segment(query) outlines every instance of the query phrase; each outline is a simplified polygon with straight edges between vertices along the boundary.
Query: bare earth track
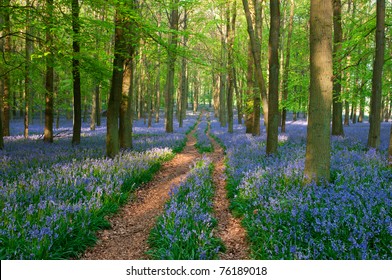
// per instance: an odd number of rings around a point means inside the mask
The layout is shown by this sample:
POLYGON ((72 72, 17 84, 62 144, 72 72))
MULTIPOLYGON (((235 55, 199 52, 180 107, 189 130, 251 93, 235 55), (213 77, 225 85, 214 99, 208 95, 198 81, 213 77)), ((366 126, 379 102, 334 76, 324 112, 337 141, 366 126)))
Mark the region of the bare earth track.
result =
MULTIPOLYGON (((109 219, 113 228, 98 232, 98 241, 95 247, 87 249, 81 259, 92 260, 121 260, 146 259, 150 258, 144 253, 149 250, 147 241, 149 234, 155 223, 157 218, 163 211, 164 205, 169 197, 169 192, 172 187, 179 184, 186 176, 192 163, 201 156, 194 147, 196 140, 191 132, 188 136, 188 140, 186 146, 183 151, 175 156, 171 161, 164 163, 152 180, 137 190, 133 196, 134 198, 127 204, 115 215, 109 219)), ((214 183, 216 187, 216 193, 214 203, 215 216, 218 221, 218 228, 215 234, 222 239, 226 247, 226 252, 220 254, 220 259, 248 259, 249 253, 244 229, 240 226, 240 221, 232 216, 228 208, 229 204, 225 187, 226 185, 223 174, 224 170, 224 156, 222 148, 217 144, 215 140, 211 139, 214 146, 214 152, 206 155, 212 158, 215 166, 213 176, 214 183)))

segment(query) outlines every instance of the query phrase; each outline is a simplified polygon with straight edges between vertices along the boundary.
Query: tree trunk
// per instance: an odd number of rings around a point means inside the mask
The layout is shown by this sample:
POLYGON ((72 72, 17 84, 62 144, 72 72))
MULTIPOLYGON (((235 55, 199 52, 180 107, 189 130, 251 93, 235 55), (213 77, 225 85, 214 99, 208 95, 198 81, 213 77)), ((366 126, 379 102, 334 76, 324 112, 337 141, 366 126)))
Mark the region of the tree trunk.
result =
POLYGON ((236 14, 237 16, 236 7, 236 0, 234 0, 232 8, 232 12, 231 25, 230 22, 230 2, 229 0, 227 6, 228 11, 227 26, 228 32, 227 30, 228 38, 228 82, 227 101, 228 123, 228 132, 233 134, 233 121, 234 123, 233 114, 233 100, 235 79, 234 70, 235 69, 234 62, 234 42, 235 34, 236 14))
POLYGON ((380 144, 380 140, 381 118, 380 120, 381 112, 382 81, 382 76, 384 60, 385 42, 385 0, 377 0, 377 13, 376 36, 376 47, 374 64, 373 68, 372 89, 372 93, 370 107, 370 112, 369 117, 370 127, 368 137, 368 146, 372 148, 378 148, 380 144))
POLYGON ((79 20, 79 0, 72 0, 72 19, 73 41, 73 50, 72 67, 73 85, 74 107, 74 114, 73 131, 72 144, 75 145, 80 144, 81 124, 82 124, 81 115, 81 88, 80 65, 79 57, 80 53, 79 32, 80 27, 79 20))
MULTIPOLYGON (((185 119, 186 115, 186 109, 188 93, 188 70, 187 59, 185 56, 182 58, 181 65, 181 69, 182 67, 181 73, 180 94, 180 98, 178 103, 179 111, 179 127, 183 127, 183 120, 185 119)), ((185 8, 184 13, 183 26, 183 30, 186 31, 187 29, 187 11, 185 8)), ((187 46, 188 38, 186 34, 184 34, 183 37, 183 47, 186 48, 187 46)))
POLYGON ((332 60, 332 24, 333 12, 332 1, 316 0, 311 0, 310 17, 310 89, 306 152, 305 167, 304 173, 306 182, 313 180, 319 181, 324 180, 330 181, 330 153, 331 149, 330 138, 330 122, 331 118, 333 65, 332 60))
POLYGON ((246 133, 253 133, 253 122, 254 116, 253 118, 255 108, 254 103, 254 65, 251 47, 250 41, 249 40, 248 49, 247 71, 247 77, 246 75, 247 83, 246 99, 245 106, 245 117, 246 133))
POLYGON ((133 120, 132 111, 132 101, 133 79, 133 56, 125 61, 123 76, 122 87, 122 92, 120 108, 119 136, 120 146, 121 149, 132 149, 132 118, 133 120))
POLYGON ((341 93, 342 85, 341 87, 342 73, 342 61, 341 56, 343 36, 342 27, 341 0, 333 0, 333 18, 334 36, 333 59, 335 67, 334 68, 334 73, 333 96, 333 106, 332 129, 332 135, 344 136, 343 123, 342 115, 343 111, 343 104, 341 100, 341 93))
MULTIPOLYGON (((25 56, 26 54, 25 63, 25 80, 24 95, 23 97, 25 106, 24 115, 24 137, 28 139, 29 133, 29 118, 30 114, 29 110, 30 108, 31 90, 32 86, 31 71, 31 57, 33 50, 33 42, 30 37, 32 32, 31 23, 31 15, 30 10, 26 10, 26 28, 25 51, 25 56)), ((26 6, 30 6, 30 0, 26 0, 26 6)))
MULTIPOLYGON (((10 73, 7 71, 3 78, 3 109, 2 107, 3 113, 3 136, 10 136, 10 98, 11 88, 10 73)), ((10 0, 4 0, 3 3, 6 8, 2 9, 1 13, 2 19, 4 26, 5 42, 3 46, 4 55, 8 61, 11 51, 11 37, 9 34, 11 33, 10 12, 10 0)))
POLYGON ((179 13, 178 8, 179 0, 171 0, 171 7, 170 26, 171 32, 169 36, 168 48, 167 49, 168 53, 167 76, 166 80, 165 93, 166 108, 165 109, 165 129, 167 133, 173 133, 174 131, 173 126, 174 94, 175 89, 174 84, 175 64, 177 56, 177 45, 178 37, 179 13))
POLYGON ((94 131, 96 129, 97 121, 97 113, 98 115, 97 106, 97 94, 98 96, 98 101, 99 103, 99 98, 100 88, 99 84, 94 87, 94 91, 92 97, 91 115, 90 118, 90 130, 94 131))
POLYGON ((391 125, 390 134, 389 146, 388 153, 388 162, 390 167, 392 167, 392 127, 391 125))
POLYGON ((280 9, 279 0, 270 0, 270 10, 271 14, 270 19, 269 51, 269 84, 268 115, 267 136, 267 140, 266 151, 267 155, 273 154, 277 152, 278 144, 279 111, 279 57, 278 53, 279 43, 280 17, 280 9))
POLYGON ((54 107, 53 109, 54 97, 54 68, 53 66, 54 62, 52 50, 52 34, 51 27, 53 24, 53 0, 46 0, 47 18, 48 22, 47 25, 46 38, 47 46, 46 46, 48 54, 46 57, 46 75, 45 90, 46 88, 45 97, 45 119, 44 138, 44 142, 51 143, 53 142, 53 115, 54 107))
POLYGON ((113 72, 112 77, 111 88, 109 98, 107 114, 107 127, 106 144, 107 156, 113 158, 119 153, 120 146, 119 139, 119 117, 121 98, 122 92, 124 59, 123 55, 125 50, 124 43, 124 30, 123 26, 122 19, 118 10, 117 9, 115 17, 115 38, 114 49, 113 72))
MULTIPOLYGON (((289 73, 290 61, 291 43, 293 27, 294 14, 295 10, 295 4, 294 0, 290 0, 290 13, 288 31, 287 43, 286 52, 286 56, 284 68, 283 73, 283 90, 282 97, 284 104, 287 101, 288 97, 288 91, 289 73)), ((281 128, 281 132, 286 132, 286 126, 287 112, 286 105, 285 105, 284 105, 282 110, 281 128)))

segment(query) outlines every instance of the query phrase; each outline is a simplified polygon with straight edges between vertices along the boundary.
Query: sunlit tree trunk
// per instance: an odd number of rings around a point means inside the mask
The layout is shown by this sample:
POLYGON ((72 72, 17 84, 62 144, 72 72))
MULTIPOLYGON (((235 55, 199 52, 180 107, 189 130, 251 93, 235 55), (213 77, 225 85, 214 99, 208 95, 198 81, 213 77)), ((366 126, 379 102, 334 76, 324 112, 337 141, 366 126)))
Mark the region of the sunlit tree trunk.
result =
POLYGON ((372 93, 370 107, 370 116, 369 114, 370 127, 368 137, 368 146, 372 148, 378 148, 380 144, 381 114, 382 81, 382 76, 384 60, 385 44, 385 0, 377 0, 377 13, 376 36, 376 47, 375 58, 373 68, 372 89, 372 93))
POLYGON ((167 51, 168 51, 168 56, 167 73, 165 91, 165 130, 167 133, 171 133, 174 131, 173 127, 174 93, 175 89, 174 84, 175 64, 177 56, 178 27, 179 23, 179 15, 178 8, 179 0, 171 0, 170 30, 172 31, 169 35, 169 39, 167 51))
MULTIPOLYGON (((186 109, 188 93, 188 68, 187 59, 185 56, 182 58, 181 65, 181 75, 180 92, 180 96, 178 104, 179 112, 179 127, 183 127, 183 122, 186 116, 186 109)), ((188 17, 187 13, 188 13, 186 9, 184 9, 183 28, 184 31, 187 31, 187 23, 188 17)), ((188 36, 184 34, 183 37, 183 47, 186 48, 187 46, 188 40, 188 36)))
MULTIPOLYGON (((285 64, 284 67, 282 80, 283 88, 282 98, 284 102, 287 101, 288 97, 288 92, 289 72, 290 62, 291 44, 294 16, 295 8, 295 4, 294 0, 290 0, 290 13, 288 31, 287 41, 286 52, 285 64)), ((282 110, 281 129, 282 132, 286 132, 286 128, 287 110, 285 106, 284 106, 282 110)))
POLYGON ((333 71, 332 52, 332 26, 333 12, 332 1, 316 0, 311 0, 310 17, 310 92, 309 103, 306 154, 304 175, 306 181, 314 180, 319 181, 324 179, 329 181, 330 177, 330 153, 331 149, 330 138, 330 127, 333 83, 332 82, 333 71))
POLYGON ((119 138, 120 144, 121 149, 132 149, 132 118, 133 120, 132 111, 132 101, 133 79, 133 58, 131 54, 131 58, 126 59, 124 65, 122 87, 122 92, 120 108, 119 138))
POLYGON ((248 47, 247 68, 247 73, 246 77, 247 81, 247 88, 245 102, 245 119, 246 133, 253 133, 253 122, 254 116, 253 118, 255 108, 253 94, 254 96, 254 65, 251 47, 250 43, 249 41, 248 47))
POLYGON ((341 100, 341 90, 342 88, 341 84, 342 76, 342 62, 341 55, 343 36, 342 27, 341 0, 333 0, 333 15, 334 37, 333 55, 334 67, 334 74, 333 97, 333 106, 332 129, 332 135, 337 135, 344 136, 342 113, 343 113, 343 104, 341 100))
POLYGON ((270 19, 269 51, 269 78, 268 113, 267 136, 266 154, 273 154, 277 152, 278 144, 279 111, 279 57, 278 53, 279 45, 280 17, 280 7, 279 0, 270 0, 270 10, 271 14, 270 19))
POLYGON ((227 101, 228 123, 228 132, 233 134, 233 121, 234 123, 233 116, 233 99, 235 82, 234 61, 234 48, 235 28, 237 12, 236 11, 236 0, 234 0, 232 4, 232 8, 230 13, 230 0, 227 4, 228 14, 227 22, 228 36, 228 90, 227 101), (230 20, 231 17, 231 22, 230 20))
POLYGON ((45 117, 44 140, 45 142, 52 143, 53 141, 53 123, 54 107, 53 109, 54 101, 54 68, 53 66, 54 62, 52 46, 52 33, 51 28, 53 24, 53 0, 46 0, 47 18, 48 21, 47 24, 46 38, 48 55, 46 57, 46 75, 45 90, 46 88, 45 97, 45 117))
POLYGON ((72 142, 73 145, 80 143, 81 125, 82 122, 81 117, 81 87, 80 66, 80 62, 79 58, 80 52, 79 33, 80 29, 79 18, 79 0, 72 0, 72 19, 73 41, 73 47, 72 70, 73 81, 74 111, 73 133, 72 142))
POLYGON ((123 68, 125 59, 123 55, 125 50, 124 41, 124 30, 121 16, 119 11, 117 9, 115 17, 115 38, 114 49, 113 72, 112 77, 111 88, 109 98, 107 114, 107 127, 106 144, 107 156, 113 158, 119 153, 120 146, 119 137, 119 116, 122 93, 123 75, 123 68))
MULTIPOLYGON (((264 118, 266 125, 268 122, 268 110, 267 93, 264 76, 262 72, 261 61, 261 29, 262 20, 261 13, 261 5, 260 0, 254 0, 255 5, 255 28, 252 19, 248 1, 246 0, 242 0, 245 12, 247 24, 247 30, 249 35, 251 46, 252 56, 253 56, 255 76, 259 90, 261 93, 261 97, 263 102, 263 106, 264 118)), ((253 135, 260 135, 260 120, 256 118, 261 116, 258 112, 260 104, 260 97, 255 97, 254 108, 254 113, 253 117, 254 121, 253 126, 253 135)))

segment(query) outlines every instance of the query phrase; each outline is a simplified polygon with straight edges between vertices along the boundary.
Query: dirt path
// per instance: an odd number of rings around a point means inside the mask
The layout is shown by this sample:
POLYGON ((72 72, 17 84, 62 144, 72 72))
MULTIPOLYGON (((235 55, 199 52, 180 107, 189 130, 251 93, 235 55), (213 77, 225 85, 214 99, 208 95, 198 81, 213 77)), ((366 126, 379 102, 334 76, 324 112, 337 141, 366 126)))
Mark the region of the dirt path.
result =
MULTIPOLYGON (((162 214, 165 202, 169 199, 169 191, 174 185, 178 185, 186 176, 192 163, 201 156, 194 146, 196 142, 193 131, 187 135, 188 140, 186 146, 182 152, 178 154, 170 161, 163 164, 161 168, 151 181, 138 189, 132 200, 122 208, 117 214, 110 218, 111 229, 100 231, 98 234, 98 241, 95 247, 87 249, 81 259, 92 260, 118 260, 149 259, 145 253, 149 248, 147 241, 150 232, 155 224, 157 217, 162 214)), ((226 252, 220 254, 220 259, 234 260, 235 259, 249 259, 249 247, 247 243, 245 231, 240 224, 240 220, 233 217, 229 210, 229 202, 227 198, 226 183, 224 177, 224 155, 223 150, 217 142, 210 137, 214 147, 214 152, 206 154, 211 157, 214 164, 213 180, 216 187, 216 193, 214 201, 215 216, 218 221, 218 227, 216 235, 222 239, 226 247, 226 252)))
POLYGON ((149 248, 147 242, 149 234, 155 223, 157 217, 163 212, 163 208, 165 203, 169 197, 169 191, 174 185, 178 185, 185 177, 189 170, 191 163, 201 156, 194 147, 196 140, 192 133, 188 133, 188 140, 186 146, 182 152, 178 154, 170 161, 163 164, 161 168, 151 181, 137 191, 136 198, 123 207, 117 214, 110 219, 112 229, 100 231, 98 235, 99 240, 95 247, 88 249, 84 254, 83 259, 92 260, 118 260, 149 259, 145 253, 149 248))
POLYGON ((214 206, 215 216, 218 221, 218 230, 216 234, 218 237, 222 239, 226 247, 226 252, 220 254, 220 259, 225 260, 242 260, 249 259, 249 246, 246 237, 246 233, 244 229, 241 225, 240 219, 233 217, 229 209, 229 201, 227 197, 226 182, 224 178, 224 153, 222 148, 211 136, 210 139, 214 147, 214 151, 211 155, 214 164, 213 181, 216 188, 216 192, 214 202, 214 206))

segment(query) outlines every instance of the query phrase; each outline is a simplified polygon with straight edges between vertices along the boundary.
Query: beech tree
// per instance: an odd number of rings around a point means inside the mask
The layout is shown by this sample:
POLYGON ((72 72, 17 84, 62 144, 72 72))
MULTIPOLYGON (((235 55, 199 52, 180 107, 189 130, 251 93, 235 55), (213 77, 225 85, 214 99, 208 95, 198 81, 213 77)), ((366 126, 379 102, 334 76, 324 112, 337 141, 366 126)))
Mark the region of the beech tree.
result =
POLYGON ((82 122, 81 115, 81 89, 80 64, 79 56, 80 54, 79 31, 80 27, 79 18, 79 0, 72 0, 72 19, 73 41, 73 47, 72 68, 73 84, 74 106, 74 118, 73 131, 72 144, 80 144, 80 138, 82 122))
POLYGON ((343 111, 343 106, 341 98, 341 92, 342 88, 341 84, 342 74, 342 61, 341 56, 343 35, 342 32, 342 25, 341 4, 341 0, 333 0, 333 16, 334 38, 333 52, 334 70, 333 98, 333 106, 332 129, 332 135, 344 135, 343 124, 343 119, 342 115, 343 111))
POLYGON ((316 0, 311 0, 310 13, 310 88, 308 116, 307 138, 306 153, 304 176, 306 181, 316 180, 317 181, 330 179, 330 153, 331 149, 330 142, 330 128, 332 95, 332 80, 333 76, 332 61, 332 24, 333 14, 332 1, 316 0))
POLYGON ((382 77, 384 60, 385 44, 385 0, 377 0, 377 10, 376 39, 376 44, 375 57, 373 67, 372 89, 372 93, 370 107, 370 117, 369 115, 370 127, 368 137, 368 146, 372 148, 378 148, 380 144, 381 113, 382 89, 382 77))
POLYGON ((266 152, 268 154, 272 154, 277 152, 278 142, 279 111, 278 105, 279 101, 279 62, 278 55, 279 41, 280 19, 280 0, 270 0, 270 24, 269 47, 269 84, 268 107, 267 139, 266 152))
POLYGON ((45 120, 44 137, 44 141, 48 143, 53 143, 53 133, 54 107, 54 65, 53 42, 53 36, 52 32, 53 22, 53 11, 54 7, 53 0, 46 0, 46 18, 47 22, 46 39, 46 48, 47 52, 46 59, 46 67, 45 90, 45 120))

